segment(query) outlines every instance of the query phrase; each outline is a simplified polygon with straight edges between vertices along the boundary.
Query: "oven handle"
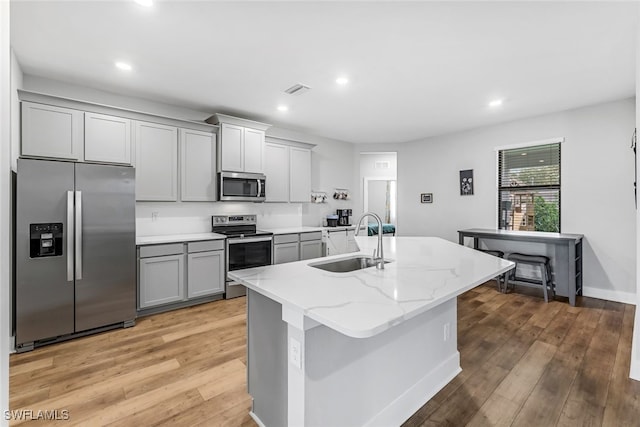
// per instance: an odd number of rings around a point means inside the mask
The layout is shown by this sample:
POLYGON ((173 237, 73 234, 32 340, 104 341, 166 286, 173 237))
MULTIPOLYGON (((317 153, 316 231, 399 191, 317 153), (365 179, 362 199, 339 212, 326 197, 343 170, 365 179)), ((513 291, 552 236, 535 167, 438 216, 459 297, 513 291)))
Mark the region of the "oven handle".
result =
POLYGON ((244 238, 237 238, 227 239, 227 243, 231 245, 231 244, 250 243, 259 242, 272 241, 272 236, 268 236, 270 237, 266 237, 244 238))

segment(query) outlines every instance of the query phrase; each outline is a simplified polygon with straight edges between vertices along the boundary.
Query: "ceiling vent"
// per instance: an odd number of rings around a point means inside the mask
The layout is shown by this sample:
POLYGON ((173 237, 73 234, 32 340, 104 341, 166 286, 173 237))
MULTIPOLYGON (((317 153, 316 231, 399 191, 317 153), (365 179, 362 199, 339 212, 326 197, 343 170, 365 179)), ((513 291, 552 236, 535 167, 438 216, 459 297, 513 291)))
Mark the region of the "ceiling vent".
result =
POLYGON ((298 83, 283 91, 291 95, 299 95, 307 92, 311 89, 309 86, 299 83, 298 83))

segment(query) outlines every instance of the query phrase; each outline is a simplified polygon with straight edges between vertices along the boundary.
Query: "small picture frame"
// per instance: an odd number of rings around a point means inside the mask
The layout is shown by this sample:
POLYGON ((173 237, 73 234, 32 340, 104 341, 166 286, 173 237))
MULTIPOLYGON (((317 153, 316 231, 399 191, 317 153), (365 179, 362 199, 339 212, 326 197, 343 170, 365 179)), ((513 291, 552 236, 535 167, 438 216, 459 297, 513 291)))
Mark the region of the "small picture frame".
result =
POLYGON ((431 193, 421 193, 421 195, 420 199, 421 203, 432 203, 433 201, 433 194, 431 193))
POLYGON ((469 170, 460 170, 460 195, 463 196, 474 195, 474 189, 473 170, 471 169, 469 170))

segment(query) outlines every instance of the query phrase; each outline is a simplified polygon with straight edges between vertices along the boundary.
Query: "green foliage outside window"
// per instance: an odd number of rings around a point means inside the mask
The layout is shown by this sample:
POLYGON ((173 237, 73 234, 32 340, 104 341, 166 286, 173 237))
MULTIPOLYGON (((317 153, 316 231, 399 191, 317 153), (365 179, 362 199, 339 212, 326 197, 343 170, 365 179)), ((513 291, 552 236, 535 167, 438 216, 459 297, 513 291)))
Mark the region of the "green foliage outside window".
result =
POLYGON ((535 231, 555 232, 559 232, 559 211, 557 203, 547 202, 542 196, 535 196, 535 231))

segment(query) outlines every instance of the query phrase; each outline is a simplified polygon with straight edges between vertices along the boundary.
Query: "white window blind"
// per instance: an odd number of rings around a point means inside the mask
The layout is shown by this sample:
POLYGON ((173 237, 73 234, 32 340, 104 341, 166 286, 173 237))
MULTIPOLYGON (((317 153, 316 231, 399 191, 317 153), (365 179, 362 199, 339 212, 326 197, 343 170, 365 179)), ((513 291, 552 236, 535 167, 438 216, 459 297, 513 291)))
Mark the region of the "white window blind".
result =
POLYGON ((549 144, 520 148, 499 150, 498 157, 498 225, 500 229, 532 231, 560 232, 560 143, 549 144))

